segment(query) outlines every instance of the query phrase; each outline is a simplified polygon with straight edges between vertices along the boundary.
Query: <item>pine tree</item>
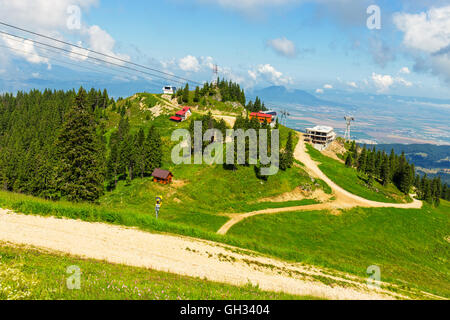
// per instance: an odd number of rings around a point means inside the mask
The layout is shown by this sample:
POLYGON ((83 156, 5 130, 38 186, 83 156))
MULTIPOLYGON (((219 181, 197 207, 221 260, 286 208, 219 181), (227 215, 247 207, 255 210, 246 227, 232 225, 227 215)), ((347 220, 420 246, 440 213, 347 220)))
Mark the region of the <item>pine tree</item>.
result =
POLYGON ((200 90, 198 86, 197 85, 194 95, 194 99, 192 100, 196 103, 198 103, 200 100, 200 90))
POLYGON ((58 186, 64 196, 70 201, 96 201, 103 193, 103 183, 104 179, 103 172, 104 160, 102 156, 102 152, 101 141, 97 134, 94 120, 90 110, 86 92, 81 87, 76 98, 75 104, 66 116, 66 120, 58 136, 56 145, 58 152, 59 159, 58 170, 58 186))
POLYGON ((345 163, 346 167, 352 167, 352 157, 350 152, 348 152, 346 158, 345 163))
POLYGON ((383 185, 386 186, 389 182, 390 176, 389 159, 386 154, 384 154, 382 162, 380 177, 383 185))
POLYGON ((182 100, 185 103, 189 103, 189 84, 186 84, 186 85, 183 91, 182 100))
POLYGON ((136 176, 141 176, 139 177, 143 178, 145 174, 145 162, 146 164, 145 156, 146 158, 145 149, 145 132, 143 128, 142 127, 139 131, 135 140, 135 144, 134 149, 136 154, 135 159, 136 157, 136 176))
POLYGON ((367 151, 365 147, 362 150, 358 159, 358 166, 357 168, 359 172, 366 172, 367 162, 367 151))
POLYGON ((162 143, 160 135, 158 131, 155 127, 151 127, 147 136, 146 140, 144 144, 145 162, 145 172, 147 175, 151 175, 155 169, 161 167, 162 163, 162 143))

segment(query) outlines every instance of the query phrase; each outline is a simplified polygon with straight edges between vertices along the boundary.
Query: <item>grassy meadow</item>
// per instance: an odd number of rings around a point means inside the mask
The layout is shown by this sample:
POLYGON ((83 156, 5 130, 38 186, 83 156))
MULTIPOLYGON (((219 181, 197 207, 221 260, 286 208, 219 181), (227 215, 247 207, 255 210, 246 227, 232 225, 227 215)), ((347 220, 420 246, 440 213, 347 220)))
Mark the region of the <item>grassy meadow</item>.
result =
POLYGON ((315 149, 311 145, 307 144, 307 149, 312 159, 320 163, 319 168, 334 182, 344 189, 354 194, 362 197, 366 199, 380 202, 397 203, 411 202, 410 197, 405 195, 400 191, 390 182, 386 187, 376 181, 369 187, 366 182, 367 178, 364 174, 358 173, 355 169, 346 167, 343 163, 324 155, 319 151, 315 149))
POLYGON ((437 209, 425 204, 424 209, 400 209, 372 208, 368 209, 358 208, 346 211, 338 216, 324 211, 283 213, 275 215, 263 215, 250 218, 236 225, 229 231, 229 235, 238 239, 242 238, 259 243, 262 251, 284 253, 284 258, 293 259, 307 263, 324 266, 362 276, 366 276, 366 269, 372 265, 380 266, 382 279, 406 287, 413 287, 450 298, 450 202, 443 202, 437 209))
POLYGON ((13 299, 22 300, 163 300, 280 300, 315 299, 310 297, 295 296, 281 293, 265 292, 254 286, 250 285, 241 287, 217 283, 197 278, 183 276, 141 268, 131 267, 92 260, 84 260, 66 255, 58 255, 32 249, 19 247, 13 247, 0 243, 0 300, 8 300, 13 299), (81 286, 79 290, 69 290, 67 286, 67 279, 72 275, 67 273, 67 267, 76 266, 80 268, 81 274, 81 286))

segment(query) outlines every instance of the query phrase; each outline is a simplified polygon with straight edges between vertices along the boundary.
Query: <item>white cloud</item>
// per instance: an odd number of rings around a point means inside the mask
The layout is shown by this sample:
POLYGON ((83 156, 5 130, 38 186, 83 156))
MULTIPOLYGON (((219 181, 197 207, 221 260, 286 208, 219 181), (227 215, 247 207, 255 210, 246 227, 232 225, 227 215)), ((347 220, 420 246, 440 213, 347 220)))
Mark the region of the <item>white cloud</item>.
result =
POLYGON ((333 89, 333 86, 330 84, 325 84, 324 87, 324 89, 333 89))
MULTIPOLYGON (((104 30, 99 27, 99 26, 95 25, 88 28, 84 31, 88 36, 89 48, 95 51, 117 58, 128 61, 131 58, 127 55, 114 53, 114 48, 116 44, 115 39, 104 30)), ((103 59, 116 64, 124 64, 116 59, 111 58, 103 58, 103 59)))
POLYGON ((263 64, 265 65, 261 65, 257 66, 255 70, 249 70, 248 73, 251 78, 256 81, 260 78, 271 83, 278 85, 284 85, 288 84, 292 82, 291 78, 286 76, 281 72, 275 69, 272 65, 268 64, 263 64))
MULTIPOLYGON (((64 35, 70 33, 84 40, 78 41, 78 45, 85 43, 88 48, 111 56, 125 60, 129 60, 129 56, 116 53, 115 50, 116 42, 113 37, 100 27, 96 25, 90 26, 84 23, 83 18, 83 13, 99 3, 99 0, 60 0, 56 1, 42 0, 22 0, 18 1, 0 0, 0 20, 5 21, 13 21, 15 25, 65 41, 64 35), (72 18, 73 13, 67 9, 73 6, 78 6, 81 11, 81 23, 79 29, 73 29, 69 30, 68 23, 72 18)), ((11 50, 10 53, 16 56, 20 56, 30 63, 46 63, 51 68, 51 59, 45 58, 40 55, 46 51, 36 47, 32 41, 24 41, 20 43, 16 41, 9 41, 2 37, 6 45, 15 49, 22 49, 27 52, 19 55, 18 51, 11 50)), ((88 55, 87 51, 70 46, 63 45, 55 42, 52 45, 71 51, 69 58, 78 61, 84 61, 88 57, 83 57, 77 53, 88 55)), ((105 59, 120 65, 122 63, 114 59, 106 58, 105 59)))
POLYGON ((323 94, 324 92, 324 90, 319 88, 318 90, 317 88, 315 92, 318 94, 323 94))
POLYGON ((234 9, 242 10, 248 12, 259 9, 263 7, 274 7, 301 2, 298 0, 200 0, 200 2, 214 2, 224 7, 234 9))
POLYGON ((275 52, 283 56, 291 58, 295 57, 297 54, 297 50, 295 45, 292 41, 287 39, 285 37, 269 40, 267 43, 268 46, 272 48, 275 52))
POLYGON ((388 90, 394 83, 394 79, 392 76, 388 75, 384 75, 373 73, 372 74, 372 79, 379 92, 384 92, 388 90))
MULTIPOLYGON (((79 61, 84 61, 88 59, 89 55, 89 51, 81 49, 74 47, 71 48, 71 54, 70 52, 69 56, 72 60, 79 61)), ((77 45, 79 46, 83 46, 82 42, 78 40, 77 45)))
POLYGON ((422 51, 431 53, 436 52, 446 47, 450 44, 450 6, 439 8, 433 8, 426 12, 422 12, 418 14, 411 14, 403 13, 394 15, 394 23, 396 24, 397 28, 404 32, 404 44, 409 47, 414 49, 418 49, 422 51))
POLYGON ((400 69, 399 73, 402 74, 409 74, 411 73, 408 67, 404 67, 400 69))
POLYGON ((413 83, 404 79, 405 78, 398 77, 396 79, 395 77, 395 82, 399 83, 404 86, 406 87, 410 87, 413 86, 413 83))
POLYGON ((347 85, 354 88, 358 88, 358 86, 356 82, 352 81, 348 82, 347 81, 347 85))
POLYGON ((450 83, 450 6, 440 7, 441 8, 434 7, 425 12, 421 12, 417 14, 399 13, 394 16, 394 22, 398 29, 404 33, 403 44, 415 54, 416 62, 415 71, 430 71, 434 74, 443 76, 450 83))
POLYGON ((191 55, 189 55, 185 57, 181 59, 180 59, 178 64, 181 70, 182 69, 183 71, 192 72, 198 72, 200 69, 200 65, 199 60, 195 57, 191 55))
POLYGON ((2 9, 0 12, 0 16, 1 20, 14 22, 15 25, 19 25, 27 29, 31 28, 35 31, 53 31, 52 34, 56 34, 58 29, 67 28, 67 22, 69 15, 67 11, 68 7, 74 5, 78 6, 82 9, 88 9, 94 5, 98 4, 98 0, 55 0, 51 1, 47 0, 0 0, 0 6, 2 9))
POLYGON ((50 64, 48 59, 40 56, 37 52, 32 41, 13 38, 6 35, 2 35, 1 37, 5 44, 10 48, 15 55, 23 58, 30 63, 35 64, 47 64, 50 69, 50 64))
POLYGON ((379 92, 385 92, 389 90, 394 84, 399 84, 406 87, 410 87, 413 86, 413 83, 404 79, 405 78, 398 77, 394 77, 390 75, 384 75, 373 73, 372 74, 372 80, 376 88, 377 88, 379 92))

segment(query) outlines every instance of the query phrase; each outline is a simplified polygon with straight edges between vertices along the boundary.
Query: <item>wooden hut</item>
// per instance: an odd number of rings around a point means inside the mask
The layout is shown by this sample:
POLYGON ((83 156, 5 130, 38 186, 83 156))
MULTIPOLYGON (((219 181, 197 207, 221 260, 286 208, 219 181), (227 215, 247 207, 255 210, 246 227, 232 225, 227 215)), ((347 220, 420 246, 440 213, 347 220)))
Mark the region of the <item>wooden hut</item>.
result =
POLYGON ((169 184, 171 183, 173 178, 173 174, 169 171, 156 168, 152 174, 153 177, 153 181, 156 182, 163 184, 169 184))

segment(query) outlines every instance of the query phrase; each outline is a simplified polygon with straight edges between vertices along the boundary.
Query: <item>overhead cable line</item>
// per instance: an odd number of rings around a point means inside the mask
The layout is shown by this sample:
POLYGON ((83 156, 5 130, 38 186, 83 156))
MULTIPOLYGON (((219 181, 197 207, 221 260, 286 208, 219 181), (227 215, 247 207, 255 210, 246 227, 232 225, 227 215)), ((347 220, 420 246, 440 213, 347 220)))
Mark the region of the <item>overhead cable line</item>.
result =
MULTIPOLYGON (((110 55, 103 53, 90 49, 64 41, 48 36, 35 32, 28 30, 15 26, 0 21, 0 25, 6 26, 15 29, 28 33, 41 37, 54 41, 67 45, 80 49, 100 55, 126 63, 142 68, 155 72, 163 74, 172 78, 176 78, 185 81, 181 83, 187 82, 202 85, 201 83, 185 78, 178 76, 153 68, 152 68, 123 59, 110 55)), ((170 81, 175 81, 174 79, 170 81)))
POLYGON ((3 34, 35 43, 48 47, 69 53, 84 57, 86 58, 95 60, 100 62, 105 63, 137 72, 149 75, 153 77, 157 77, 166 80, 176 82, 180 84, 186 83, 178 80, 169 79, 163 76, 154 74, 148 72, 133 68, 127 66, 112 62, 98 58, 87 55, 77 52, 69 50, 48 44, 44 43, 31 39, 19 36, 2 31, 0 31, 0 34, 3 34))
MULTIPOLYGON (((51 59, 56 62, 61 64, 65 64, 85 69, 96 73, 103 74, 109 74, 114 76, 118 76, 120 74, 112 73, 111 71, 97 70, 93 68, 79 64, 74 63, 67 61, 58 60, 51 56, 45 55, 39 52, 39 56, 44 58, 51 59)), ((23 53, 28 54, 30 54, 30 52, 25 50, 23 50, 6 45, 1 45, 0 43, 0 47, 6 48, 14 51, 23 53)), ((155 80, 151 79, 151 80, 146 78, 142 76, 139 77, 141 77, 147 81, 156 85, 164 85, 162 81, 156 82, 155 80)), ((136 76, 136 75, 126 71, 122 71, 124 72, 131 76, 136 76)), ((104 66, 98 65, 97 66, 104 68, 104 66)), ((52 52, 56 52, 50 50, 48 51, 52 52)), ((120 71, 116 70, 113 71, 119 72, 120 71)), ((41 48, 41 47, 36 46, 36 47, 41 48)), ((43 50, 48 50, 46 47, 46 49, 43 50)))

